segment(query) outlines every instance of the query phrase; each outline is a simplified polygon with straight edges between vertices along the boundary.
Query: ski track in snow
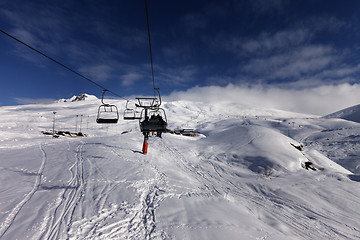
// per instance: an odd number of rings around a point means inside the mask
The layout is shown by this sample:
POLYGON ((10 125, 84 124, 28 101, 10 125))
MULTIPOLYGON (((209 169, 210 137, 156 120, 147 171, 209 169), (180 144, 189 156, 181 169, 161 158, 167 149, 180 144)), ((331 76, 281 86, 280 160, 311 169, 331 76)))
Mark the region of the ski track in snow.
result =
MULTIPOLYGON (((160 171, 155 165, 145 158, 143 158, 136 160, 143 165, 149 167, 155 174, 153 179, 141 180, 133 182, 131 186, 135 188, 139 196, 138 203, 131 207, 125 206, 126 212, 129 212, 128 216, 124 219, 125 227, 121 232, 122 235, 114 234, 108 237, 118 237, 122 236, 126 239, 165 239, 166 234, 163 232, 158 232, 156 229, 155 211, 164 197, 162 194, 166 191, 162 188, 166 188, 166 175, 160 171)), ((112 149, 112 151, 118 158, 124 158, 117 152, 112 149)))
POLYGON ((51 239, 68 238, 67 233, 69 229, 69 223, 71 223, 73 213, 84 192, 84 169, 82 153, 82 149, 84 142, 77 146, 74 164, 70 168, 71 177, 69 180, 67 185, 61 193, 56 202, 56 206, 53 213, 49 213, 52 215, 45 217, 49 220, 44 228, 48 230, 39 237, 45 239, 51 239), (65 233, 65 236, 59 236, 60 233, 65 233))
POLYGON ((159 239, 157 238, 165 239, 166 234, 163 232, 157 232, 156 227, 155 211, 164 197, 160 196, 166 191, 162 188, 166 186, 166 178, 165 174, 159 171, 157 167, 148 160, 142 158, 143 164, 149 167, 154 171, 155 175, 152 179, 136 181, 130 185, 135 188, 139 196, 138 203, 134 206, 130 208, 128 207, 126 211, 129 212, 129 216, 125 219, 126 225, 126 232, 121 232, 126 234, 125 239, 159 239))
POLYGON ((3 236, 10 227, 14 221, 14 220, 23 207, 32 197, 39 188, 39 187, 41 183, 42 176, 46 162, 46 154, 42 145, 40 145, 40 149, 42 153, 42 161, 39 169, 36 175, 35 183, 30 192, 26 194, 23 200, 17 204, 15 208, 13 208, 11 212, 2 224, 1 223, 0 230, 0 238, 3 236))
MULTIPOLYGON (((345 232, 340 232, 329 224, 326 224, 326 220, 331 222, 335 220, 327 217, 327 213, 314 209, 310 206, 302 205, 292 200, 292 196, 285 198, 283 193, 280 197, 263 188, 260 184, 254 184, 235 182, 231 179, 227 178, 225 170, 215 161, 207 159, 204 166, 192 164, 175 146, 156 138, 152 145, 159 147, 176 165, 181 170, 195 178, 202 186, 198 191, 184 192, 177 194, 171 193, 171 189, 167 184, 166 175, 158 169, 155 162, 151 162, 145 158, 139 158, 134 160, 126 159, 150 167, 154 172, 154 178, 140 180, 130 183, 136 190, 139 196, 138 202, 134 204, 124 203, 114 206, 110 209, 105 209, 99 214, 86 220, 74 220, 75 210, 83 211, 82 201, 86 192, 87 178, 84 162, 87 161, 90 172, 96 171, 108 184, 104 184, 103 188, 97 199, 94 199, 95 205, 99 205, 100 209, 104 207, 107 195, 112 192, 114 185, 101 170, 98 166, 83 156, 84 148, 92 143, 82 142, 76 146, 73 165, 68 169, 71 174, 67 187, 61 192, 57 200, 56 206, 48 211, 47 222, 43 224, 43 230, 47 230, 40 235, 38 239, 148 239, 169 239, 168 235, 162 230, 156 228, 156 216, 155 211, 166 197, 191 197, 222 198, 243 203, 254 215, 257 208, 262 210, 261 217, 282 223, 288 227, 284 231, 293 232, 305 239, 315 238, 322 239, 335 239, 341 235, 344 239, 350 236, 345 232), (125 217, 121 220, 109 224, 105 221, 120 212, 124 213, 125 217), (324 221, 315 221, 315 219, 323 219, 324 221), (212 167, 205 170, 206 165, 212 167)), ((44 147, 40 146, 43 157, 41 165, 38 171, 35 183, 32 189, 18 205, 12 210, 1 229, 2 236, 9 227, 21 209, 30 199, 39 188, 47 157, 44 147)), ((108 149, 116 158, 127 159, 110 146, 101 145, 108 149)), ((177 227, 185 227, 184 224, 177 227)), ((339 221, 334 224, 341 224, 339 221)))
MULTIPOLYGON (((66 187, 60 194, 56 201, 55 206, 49 209, 42 225, 43 233, 37 238, 42 239, 134 239, 166 239, 166 233, 156 230, 155 210, 163 198, 161 195, 165 191, 161 189, 166 185, 166 176, 158 170, 156 166, 143 158, 135 160, 136 162, 149 167, 154 171, 155 175, 152 179, 141 180, 129 183, 136 191, 139 197, 137 203, 131 204, 124 202, 118 205, 114 204, 111 209, 104 208, 107 197, 113 191, 116 186, 122 182, 115 183, 108 179, 94 163, 87 159, 89 169, 85 169, 84 149, 88 144, 83 142, 77 146, 73 165, 68 169, 71 174, 71 176, 66 187), (92 204, 103 210, 97 215, 93 216, 89 219, 82 219, 78 220, 75 216, 77 211, 84 212, 86 207, 83 203, 85 194, 91 194, 91 192, 87 192, 87 185, 90 179, 86 172, 95 172, 103 178, 104 183, 101 192, 92 204), (105 221, 115 216, 120 212, 124 213, 125 217, 119 221, 109 223, 105 221)), ((99 147, 104 147, 109 149, 109 151, 119 159, 127 159, 113 150, 111 146, 100 145, 99 147)), ((37 181, 33 191, 27 195, 32 195, 39 186, 40 183, 37 181)), ((46 159, 45 151, 43 152, 44 156, 43 165, 46 159)), ((38 173, 42 171, 44 166, 42 166, 38 173)), ((16 207, 13 212, 18 209, 19 212, 19 207, 16 207)), ((23 201, 25 205, 28 198, 23 201)), ((72 146, 69 146, 69 152, 72 146)))
MULTIPOLYGON (((261 184, 243 183, 238 181, 234 182, 225 177, 226 173, 223 168, 219 167, 213 161, 209 160, 206 163, 212 167, 213 171, 205 170, 199 165, 195 166, 190 163, 176 148, 161 141, 160 145, 171 155, 170 159, 174 160, 176 164, 186 171, 195 175, 199 182, 204 183, 203 193, 183 193, 182 195, 188 196, 193 195, 211 197, 221 197, 228 198, 228 193, 231 193, 231 201, 235 201, 244 204, 251 211, 256 211, 256 209, 260 209, 265 212, 261 213, 266 220, 281 223, 286 227, 285 232, 290 232, 295 236, 300 236, 305 239, 338 239, 339 236, 345 239, 356 237, 351 233, 345 232, 340 232, 332 225, 338 225, 342 223, 335 218, 331 219, 327 216, 328 212, 324 212, 320 209, 316 209, 307 204, 302 205, 292 200, 295 197, 282 192, 281 196, 278 196, 265 189, 263 190, 261 184)), ((259 134, 248 143, 249 145, 255 138, 261 136, 259 134)))
POLYGON ((159 146, 163 149, 170 155, 168 159, 170 159, 175 162, 178 167, 185 172, 191 174, 198 182, 203 184, 202 190, 196 193, 192 192, 191 193, 187 192, 181 193, 181 195, 185 195, 194 194, 200 196, 200 195, 208 197, 213 196, 221 196, 221 194, 214 185, 209 178, 208 173, 202 170, 200 165, 195 165, 190 162, 183 156, 181 152, 171 145, 165 143, 161 140, 158 140, 157 142, 159 146))

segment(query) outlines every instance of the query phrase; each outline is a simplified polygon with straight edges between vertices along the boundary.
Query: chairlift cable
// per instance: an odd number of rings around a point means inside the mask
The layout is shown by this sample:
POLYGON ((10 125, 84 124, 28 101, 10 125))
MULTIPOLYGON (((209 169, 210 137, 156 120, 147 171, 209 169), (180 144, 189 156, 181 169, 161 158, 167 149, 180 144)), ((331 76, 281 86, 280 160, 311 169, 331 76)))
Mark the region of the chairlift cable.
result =
POLYGON ((122 96, 121 96, 114 92, 109 90, 103 86, 88 78, 72 69, 56 60, 52 58, 38 50, 29 45, 15 37, 8 33, 0 29, 0 32, 15 40, 20 43, 34 51, 45 57, 59 65, 63 67, 77 75, 92 83, 101 88, 111 93, 116 96, 121 98, 125 100, 129 100, 122 96))
POLYGON ((149 43, 150 59, 152 75, 153 87, 154 93, 154 97, 156 97, 155 86, 154 74, 153 63, 152 55, 151 42, 150 31, 149 20, 148 7, 147 0, 145 0, 145 7, 146 11, 147 25, 148 37, 149 43))

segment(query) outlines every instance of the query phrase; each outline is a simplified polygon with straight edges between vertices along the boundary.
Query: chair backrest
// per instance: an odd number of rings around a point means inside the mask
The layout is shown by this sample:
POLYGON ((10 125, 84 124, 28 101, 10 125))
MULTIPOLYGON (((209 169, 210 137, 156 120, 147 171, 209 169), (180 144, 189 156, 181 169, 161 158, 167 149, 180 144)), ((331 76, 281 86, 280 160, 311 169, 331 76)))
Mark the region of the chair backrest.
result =
POLYGON ((119 119, 119 115, 117 107, 114 105, 106 104, 102 104, 104 105, 99 106, 98 113, 97 117, 96 122, 100 124, 113 124, 117 123, 119 119))

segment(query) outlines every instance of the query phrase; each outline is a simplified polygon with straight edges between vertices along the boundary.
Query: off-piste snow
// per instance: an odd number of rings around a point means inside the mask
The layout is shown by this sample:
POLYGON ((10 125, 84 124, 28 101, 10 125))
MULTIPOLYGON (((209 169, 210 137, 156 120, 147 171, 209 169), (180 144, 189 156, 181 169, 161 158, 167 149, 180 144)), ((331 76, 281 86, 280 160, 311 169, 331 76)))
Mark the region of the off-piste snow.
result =
MULTIPOLYGON (((228 103, 208 103, 188 101, 170 101, 162 104, 167 114, 169 129, 194 129, 200 133, 192 137, 167 133, 160 138, 151 135, 147 155, 141 153, 143 137, 137 121, 121 121, 117 124, 99 125, 95 121, 100 100, 90 96, 83 101, 58 101, 57 103, 0 107, 0 239, 203 239, 265 239, 269 240, 290 239, 360 239, 360 124, 355 122, 228 103), (54 126, 55 131, 71 132, 56 138, 42 133, 51 132, 54 126), (81 132, 86 136, 70 134, 81 132)), ((117 100, 107 100, 122 109, 126 102, 117 100)))

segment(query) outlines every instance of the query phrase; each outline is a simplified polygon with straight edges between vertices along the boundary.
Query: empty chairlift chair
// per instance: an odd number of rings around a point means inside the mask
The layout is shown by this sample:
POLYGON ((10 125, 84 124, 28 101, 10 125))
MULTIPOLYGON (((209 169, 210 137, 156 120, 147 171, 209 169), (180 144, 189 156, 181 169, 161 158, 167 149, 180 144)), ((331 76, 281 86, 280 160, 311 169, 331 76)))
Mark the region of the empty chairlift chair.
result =
POLYGON ((126 120, 136 120, 141 118, 141 116, 137 115, 137 111, 132 108, 130 108, 128 107, 129 99, 126 104, 126 109, 124 111, 123 119, 126 120))
POLYGON ((118 122, 119 118, 118 108, 115 105, 109 104, 104 103, 104 93, 108 90, 104 90, 101 101, 102 103, 103 104, 99 106, 98 111, 96 122, 99 124, 115 124, 118 122))

